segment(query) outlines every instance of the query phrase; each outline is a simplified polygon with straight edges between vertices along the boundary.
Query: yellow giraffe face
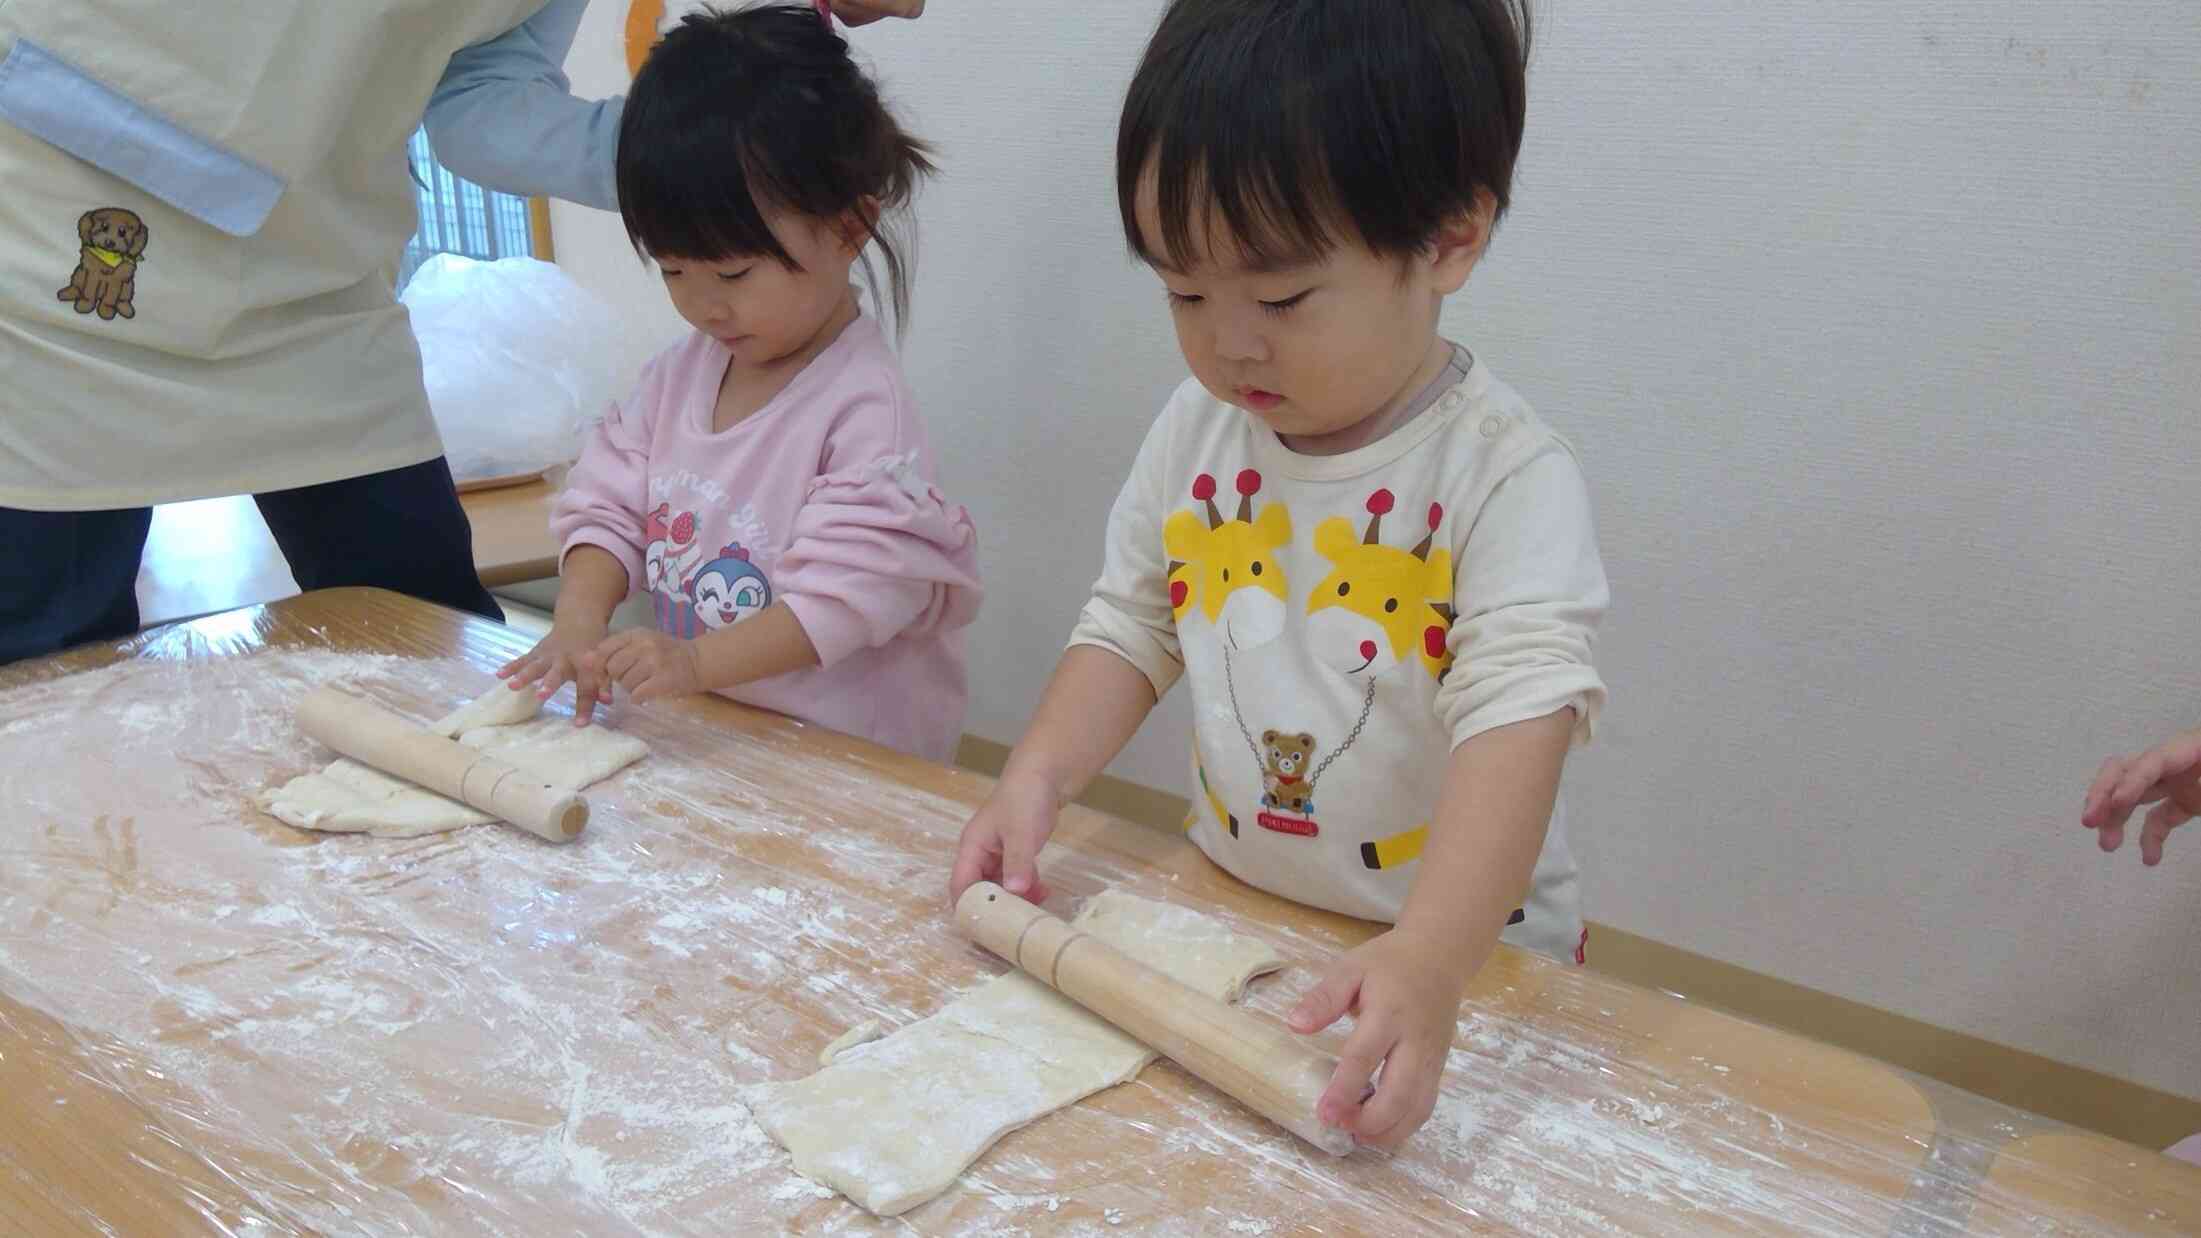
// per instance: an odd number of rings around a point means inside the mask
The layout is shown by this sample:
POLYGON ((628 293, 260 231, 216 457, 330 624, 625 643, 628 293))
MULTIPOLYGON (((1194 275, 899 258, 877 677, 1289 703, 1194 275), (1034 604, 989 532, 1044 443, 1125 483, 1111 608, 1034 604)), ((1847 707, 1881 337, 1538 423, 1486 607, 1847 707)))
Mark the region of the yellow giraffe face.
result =
POLYGON ((1252 495, 1259 490, 1260 476, 1246 469, 1236 481, 1241 498, 1239 518, 1223 521, 1213 503, 1214 481, 1204 474, 1195 482, 1194 497, 1208 505, 1209 520, 1188 509, 1171 514, 1163 529, 1165 549, 1172 563, 1169 584, 1173 615, 1180 623, 1195 606, 1218 630, 1228 647, 1244 650, 1279 636, 1286 616, 1287 583, 1276 552, 1290 542, 1292 531, 1288 509, 1274 502, 1251 518, 1252 495))
POLYGON ((1447 549, 1430 547, 1443 510, 1433 505, 1429 512, 1432 537, 1412 551, 1386 546, 1375 540, 1380 517, 1391 509, 1391 495, 1381 490, 1370 501, 1371 521, 1367 540, 1357 536, 1351 520, 1337 516, 1320 523, 1315 532, 1315 549, 1333 564, 1333 571, 1315 586, 1308 603, 1308 635, 1318 660, 1351 677, 1375 676, 1413 658, 1433 677, 1441 677, 1452 661, 1445 639, 1451 625, 1453 588, 1451 555, 1447 549))

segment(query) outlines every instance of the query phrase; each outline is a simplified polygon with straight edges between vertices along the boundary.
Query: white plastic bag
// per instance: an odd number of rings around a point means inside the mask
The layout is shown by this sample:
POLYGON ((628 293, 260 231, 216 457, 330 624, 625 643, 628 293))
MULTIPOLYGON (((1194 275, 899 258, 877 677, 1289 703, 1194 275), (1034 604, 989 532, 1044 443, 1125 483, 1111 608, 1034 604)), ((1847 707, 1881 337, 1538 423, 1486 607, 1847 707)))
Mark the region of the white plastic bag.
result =
POLYGON ((570 463, 579 451, 582 430, 616 396, 618 382, 605 341, 616 337, 618 323, 610 306, 553 265, 529 258, 508 258, 488 263, 443 253, 423 264, 402 293, 423 357, 427 390, 455 479, 461 483, 543 471, 570 463))

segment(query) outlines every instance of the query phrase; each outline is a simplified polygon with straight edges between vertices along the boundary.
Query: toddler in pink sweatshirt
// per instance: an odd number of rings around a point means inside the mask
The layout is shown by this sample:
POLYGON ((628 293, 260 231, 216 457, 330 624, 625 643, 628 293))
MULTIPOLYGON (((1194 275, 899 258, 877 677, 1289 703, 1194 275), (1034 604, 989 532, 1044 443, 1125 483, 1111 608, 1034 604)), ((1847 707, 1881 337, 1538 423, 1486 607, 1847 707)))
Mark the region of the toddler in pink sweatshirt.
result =
POLYGON ((882 219, 906 207, 919 177, 931 169, 923 144, 903 133, 837 35, 808 8, 777 6, 689 17, 663 40, 637 77, 622 119, 617 176, 622 215, 637 248, 657 264, 675 307, 697 331, 649 363, 631 399, 611 409, 582 452, 552 518, 564 551, 553 631, 503 672, 509 684, 548 695, 572 679, 581 724, 616 685, 635 701, 712 690, 937 761, 953 755, 967 698, 960 629, 974 618, 980 597, 972 523, 937 488, 932 456, 896 356, 877 321, 863 313, 850 279, 867 246, 879 246, 898 319, 907 316, 906 269, 882 219), (656 628, 606 635, 613 608, 636 591, 652 598, 656 628))

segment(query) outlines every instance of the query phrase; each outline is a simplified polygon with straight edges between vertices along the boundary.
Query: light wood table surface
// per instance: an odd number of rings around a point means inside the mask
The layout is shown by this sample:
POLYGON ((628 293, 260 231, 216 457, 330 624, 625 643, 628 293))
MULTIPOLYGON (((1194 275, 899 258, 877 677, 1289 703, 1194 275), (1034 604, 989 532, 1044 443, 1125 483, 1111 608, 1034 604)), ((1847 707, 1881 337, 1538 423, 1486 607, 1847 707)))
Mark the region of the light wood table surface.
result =
MULTIPOLYGON (((142 623, 147 627, 291 597, 299 592, 295 580, 249 495, 160 506, 156 508, 137 583, 142 623)), ((459 496, 472 525, 474 554, 479 576, 491 590, 557 575, 557 547, 549 532, 549 516, 557 491, 549 482, 539 480, 515 486, 466 493, 459 496)))
MULTIPOLYGON (((2046 1131, 2015 1139, 1999 1154, 1990 1169, 1988 1190, 2022 1209, 2042 1215, 2087 1217, 2109 1232, 2184 1235, 2201 1234, 2201 1169, 2090 1132, 2046 1131)), ((1972 1233, 1992 1233, 1990 1226, 1975 1226, 1972 1233)))
MULTIPOLYGON (((386 594, 339 590, 173 627, 128 643, 0 670, 0 800, 16 807, 0 840, 0 1233, 1149 1233, 1192 1234, 2149 1232, 2164 1215, 2194 1233, 2185 1168, 2131 1147, 2077 1166, 2011 1141, 2050 1125, 1976 1100, 1961 1117, 1894 1068, 1578 969, 1502 948, 1464 1004, 1438 1113, 1402 1153, 1328 1159, 1168 1065, 1008 1135, 939 1198, 887 1223, 805 1183, 733 1098, 738 1084, 809 1074, 821 1046, 866 1017, 896 1025, 928 1014, 1003 967, 951 929, 943 889, 955 835, 990 783, 713 698, 615 712, 614 724, 652 744, 650 758, 591 793, 598 811, 582 840, 561 848, 497 825, 415 840, 303 835, 256 812, 252 795, 327 758, 290 723, 302 692, 335 681, 425 720, 492 684, 487 670, 523 647, 508 630, 386 594), (2011 1175, 2053 1162, 2064 1183, 2115 1179, 2112 1191, 2041 1191, 2011 1175)), ((1202 908, 1276 944, 1292 968, 1254 985, 1248 1006, 1278 1016, 1330 955, 1375 930, 1241 886, 1180 839, 1074 808, 1044 859, 1061 912, 1107 886, 1202 908)))
POLYGON ((472 525, 475 559, 481 579, 490 589, 557 576, 558 548, 549 531, 550 512, 558 491, 548 480, 460 495, 472 525))

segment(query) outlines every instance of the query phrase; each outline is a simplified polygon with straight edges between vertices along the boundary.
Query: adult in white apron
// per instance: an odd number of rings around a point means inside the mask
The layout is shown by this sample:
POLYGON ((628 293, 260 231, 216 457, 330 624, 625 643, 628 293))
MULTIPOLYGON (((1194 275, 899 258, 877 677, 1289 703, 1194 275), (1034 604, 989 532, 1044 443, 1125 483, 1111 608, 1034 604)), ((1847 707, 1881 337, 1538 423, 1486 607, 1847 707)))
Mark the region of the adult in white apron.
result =
MULTIPOLYGON (((585 0, 0 0, 0 487, 0 663, 136 629, 135 578, 154 503, 253 492, 302 588, 375 585, 499 617, 472 566, 471 540, 428 408, 418 352, 390 278, 417 221, 404 148, 441 81, 451 107, 472 112, 464 132, 498 157, 480 159, 494 188, 554 193, 608 208, 617 107, 571 100, 559 70, 585 0)), ((851 2, 850 18, 917 11, 922 0, 851 2)), ((484 178, 445 151, 454 172, 484 178)))

